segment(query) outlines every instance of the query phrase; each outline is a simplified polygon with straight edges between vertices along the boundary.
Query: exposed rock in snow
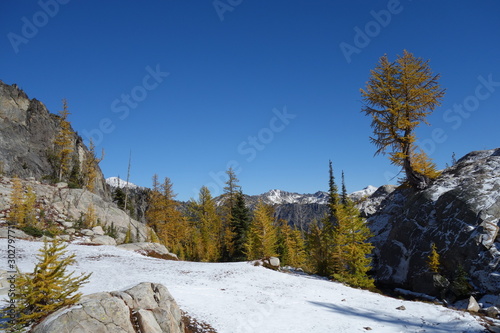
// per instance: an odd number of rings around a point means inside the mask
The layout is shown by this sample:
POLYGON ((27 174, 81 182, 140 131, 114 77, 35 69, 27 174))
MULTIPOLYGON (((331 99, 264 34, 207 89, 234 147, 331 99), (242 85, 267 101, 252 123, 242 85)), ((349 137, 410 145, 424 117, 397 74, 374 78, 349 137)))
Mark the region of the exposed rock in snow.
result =
POLYGON ((427 189, 416 192, 410 189, 401 188, 394 191, 382 203, 377 213, 367 220, 375 236, 371 239, 374 246, 376 278, 385 283, 393 284, 416 291, 416 279, 428 270, 427 258, 430 252, 431 244, 435 243, 441 257, 442 273, 453 283, 461 268, 466 272, 476 290, 483 293, 500 294, 500 241, 499 237, 500 207, 500 149, 473 152, 460 159, 456 165, 445 170, 441 176, 427 189))
POLYGON ((134 326, 141 332, 176 333, 184 333, 184 326, 181 319, 181 312, 177 304, 165 286, 157 284, 143 282, 127 290, 118 292, 102 292, 89 295, 82 298, 78 305, 68 308, 64 308, 48 316, 39 324, 33 328, 31 332, 36 333, 69 332, 93 333, 98 332, 107 333, 122 332, 133 333, 137 332, 134 326))

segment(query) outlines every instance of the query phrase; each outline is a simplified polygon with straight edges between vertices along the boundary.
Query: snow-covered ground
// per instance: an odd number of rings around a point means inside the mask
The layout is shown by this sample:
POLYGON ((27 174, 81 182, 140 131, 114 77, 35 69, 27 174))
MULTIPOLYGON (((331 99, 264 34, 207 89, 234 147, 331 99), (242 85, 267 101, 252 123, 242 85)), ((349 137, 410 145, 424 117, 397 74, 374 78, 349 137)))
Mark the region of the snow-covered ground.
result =
MULTIPOLYGON (((480 325, 480 319, 469 314, 430 304, 399 300, 366 291, 349 288, 340 284, 311 277, 277 272, 245 263, 203 263, 166 261, 147 257, 111 246, 85 246, 72 244, 67 249, 76 255, 77 263, 72 269, 78 272, 93 272, 89 283, 82 288, 83 294, 124 289, 145 281, 160 283, 167 287, 183 310, 195 318, 211 324, 219 333, 280 332, 306 333, 321 332, 367 332, 370 327, 372 332, 437 332, 484 332, 484 327, 480 325)), ((17 240, 15 244, 17 252, 16 261, 22 271, 32 271, 36 260, 35 255, 43 243, 17 240)), ((7 239, 0 239, 0 256, 5 259, 0 262, 0 269, 7 269, 7 239)))

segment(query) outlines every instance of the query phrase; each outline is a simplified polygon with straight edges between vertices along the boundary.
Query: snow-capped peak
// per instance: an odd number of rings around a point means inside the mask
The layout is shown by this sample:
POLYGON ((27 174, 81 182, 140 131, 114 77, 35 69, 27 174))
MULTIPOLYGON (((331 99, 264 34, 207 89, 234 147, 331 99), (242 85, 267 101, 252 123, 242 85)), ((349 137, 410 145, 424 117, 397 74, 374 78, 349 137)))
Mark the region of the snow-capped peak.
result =
POLYGON ((356 191, 350 194, 349 195, 350 199, 351 199, 354 201, 358 201, 362 199, 363 198, 371 196, 378 188, 371 185, 370 185, 359 191, 356 191))
POLYGON ((115 188, 126 188, 124 187, 131 188, 136 188, 140 187, 130 182, 128 182, 119 178, 120 177, 110 177, 106 179, 106 183, 112 187, 115 188))

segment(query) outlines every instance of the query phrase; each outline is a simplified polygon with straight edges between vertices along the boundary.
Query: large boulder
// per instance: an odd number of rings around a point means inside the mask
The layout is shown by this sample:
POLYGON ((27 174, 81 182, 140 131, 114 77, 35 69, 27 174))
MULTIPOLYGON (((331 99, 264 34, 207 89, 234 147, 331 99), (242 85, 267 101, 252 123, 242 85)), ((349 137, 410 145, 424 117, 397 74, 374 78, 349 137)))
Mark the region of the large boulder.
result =
POLYGON ((144 282, 124 291, 107 293, 103 292, 84 296, 77 305, 59 310, 45 318, 42 322, 33 328, 31 332, 36 333, 71 332, 76 333, 134 333, 138 332, 165 333, 184 333, 184 328, 180 308, 164 285, 144 282))
POLYGON ((499 236, 500 208, 500 149, 484 151, 472 152, 459 160, 457 164, 445 170, 439 178, 427 189, 420 191, 404 188, 399 188, 393 192, 382 202, 378 212, 368 219, 368 223, 375 236, 371 240, 374 246, 374 270, 376 279, 381 283, 416 291, 424 285, 417 279, 429 272, 428 259, 432 243, 435 243, 440 257, 440 272, 454 285, 465 280, 479 293, 500 294, 500 240, 499 236))

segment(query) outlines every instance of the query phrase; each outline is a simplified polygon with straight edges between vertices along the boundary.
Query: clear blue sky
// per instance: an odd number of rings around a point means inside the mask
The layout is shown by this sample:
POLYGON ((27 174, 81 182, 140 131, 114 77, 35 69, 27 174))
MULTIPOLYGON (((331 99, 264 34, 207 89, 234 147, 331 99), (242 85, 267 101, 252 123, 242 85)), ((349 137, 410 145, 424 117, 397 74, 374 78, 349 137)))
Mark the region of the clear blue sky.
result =
POLYGON ((498 137, 500 94, 500 1, 433 1, 429 0, 383 1, 300 1, 224 0, 218 1, 42 0, 38 1, 1 1, 0 8, 0 79, 9 84, 17 83, 30 97, 40 99, 53 112, 60 110, 62 97, 68 100, 72 125, 87 141, 91 135, 107 153, 101 165, 105 175, 126 177, 129 152, 132 151, 131 182, 150 187, 152 174, 170 177, 180 200, 193 198, 201 186, 206 184, 216 196, 229 162, 235 167, 245 194, 259 194, 274 188, 304 193, 327 189, 329 158, 333 161, 337 180, 344 169, 349 191, 396 182, 390 179, 399 171, 383 156, 374 157, 375 147, 369 142, 370 120, 360 112, 362 105, 359 89, 364 87, 370 71, 385 52, 392 60, 405 49, 429 61, 433 71, 442 75, 440 82, 447 92, 442 104, 429 119, 431 126, 418 127, 417 134, 440 169, 450 162, 453 151, 459 158, 470 151, 499 147, 498 137))

